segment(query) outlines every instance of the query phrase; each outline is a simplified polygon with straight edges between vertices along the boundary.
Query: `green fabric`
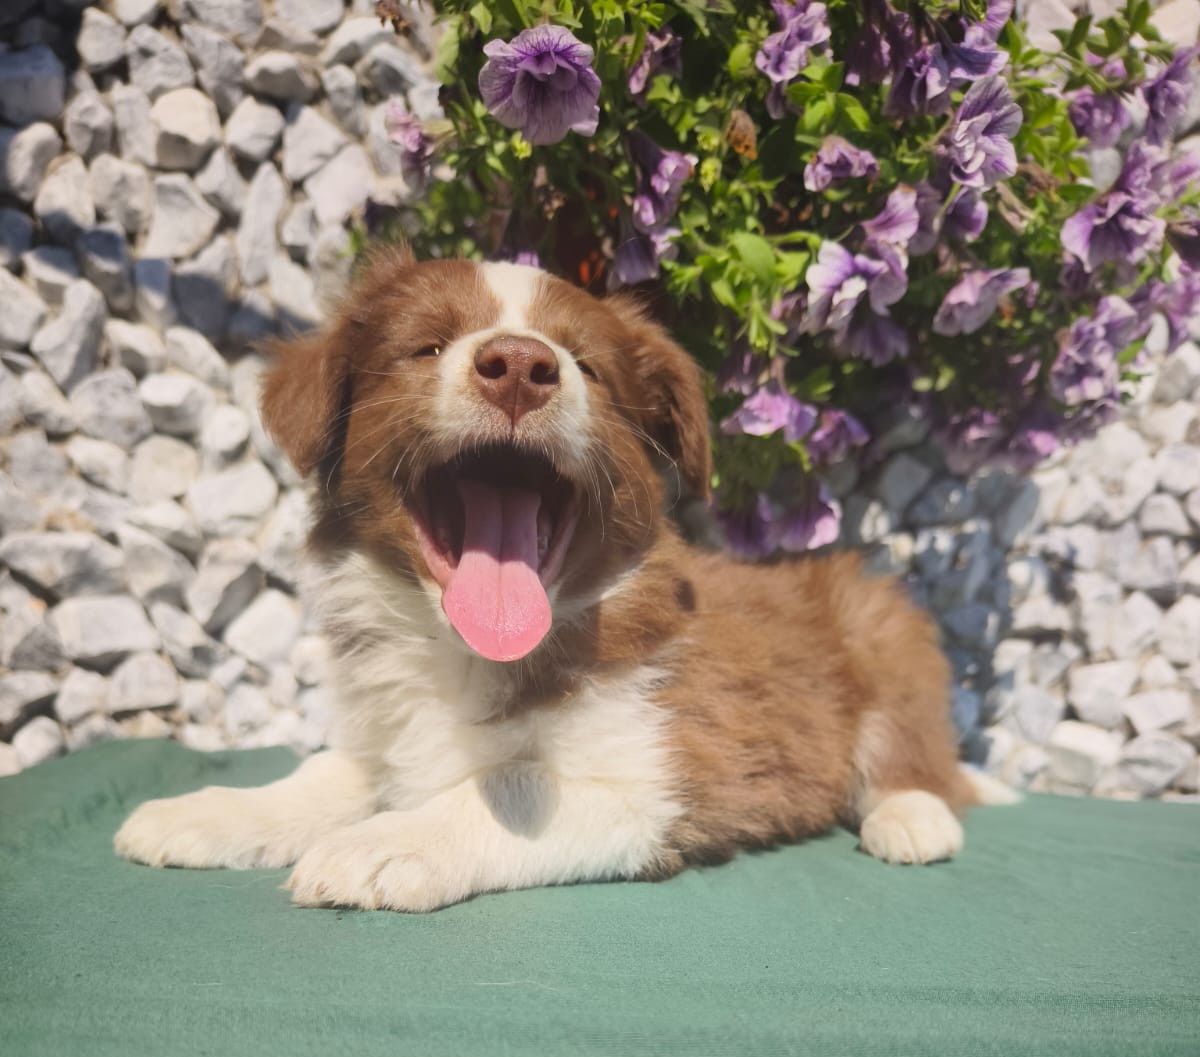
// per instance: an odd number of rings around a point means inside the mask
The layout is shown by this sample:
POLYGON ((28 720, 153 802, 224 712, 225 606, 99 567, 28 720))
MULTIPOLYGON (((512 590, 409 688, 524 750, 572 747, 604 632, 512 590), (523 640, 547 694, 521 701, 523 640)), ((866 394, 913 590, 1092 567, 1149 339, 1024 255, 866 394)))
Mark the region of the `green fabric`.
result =
POLYGON ((927 868, 887 867, 858 852, 846 833, 684 874, 663 884, 602 884, 491 895, 428 916, 295 909, 279 886, 286 872, 156 871, 116 860, 109 842, 124 813, 142 800, 216 783, 250 785, 280 777, 295 763, 283 749, 204 755, 164 742, 110 743, 0 782, 0 1053, 10 1056, 343 1055, 605 1054, 1022 1055, 1187 1055, 1200 1054, 1200 813, 1193 806, 1034 798, 1017 807, 980 809, 969 819, 967 851, 955 862, 927 868))

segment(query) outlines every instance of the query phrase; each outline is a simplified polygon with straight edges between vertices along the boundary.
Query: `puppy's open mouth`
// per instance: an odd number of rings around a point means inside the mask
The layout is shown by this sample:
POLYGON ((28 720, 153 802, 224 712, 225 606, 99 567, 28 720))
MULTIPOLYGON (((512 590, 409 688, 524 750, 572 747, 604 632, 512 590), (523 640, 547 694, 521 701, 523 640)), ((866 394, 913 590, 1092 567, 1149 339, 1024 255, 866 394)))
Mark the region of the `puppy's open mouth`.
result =
POLYGON ((491 661, 514 661, 527 655, 539 644, 551 627, 551 610, 546 591, 560 571, 579 517, 574 484, 557 473, 547 458, 509 446, 493 446, 464 454, 427 472, 411 500, 421 552, 430 572, 442 590, 442 608, 455 629, 472 649, 491 661))

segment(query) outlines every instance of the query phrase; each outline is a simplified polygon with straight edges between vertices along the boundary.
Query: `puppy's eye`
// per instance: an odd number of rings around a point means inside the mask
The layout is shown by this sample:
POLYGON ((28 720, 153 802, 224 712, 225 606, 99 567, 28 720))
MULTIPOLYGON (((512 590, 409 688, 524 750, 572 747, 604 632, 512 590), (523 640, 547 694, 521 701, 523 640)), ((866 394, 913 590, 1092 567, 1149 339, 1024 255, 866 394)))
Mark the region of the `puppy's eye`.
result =
POLYGON ((594 381, 598 381, 598 377, 594 369, 585 361, 577 361, 580 371, 586 376, 590 378, 594 381))
POLYGON ((430 344, 421 347, 413 354, 413 358, 435 358, 441 355, 441 346, 430 344))

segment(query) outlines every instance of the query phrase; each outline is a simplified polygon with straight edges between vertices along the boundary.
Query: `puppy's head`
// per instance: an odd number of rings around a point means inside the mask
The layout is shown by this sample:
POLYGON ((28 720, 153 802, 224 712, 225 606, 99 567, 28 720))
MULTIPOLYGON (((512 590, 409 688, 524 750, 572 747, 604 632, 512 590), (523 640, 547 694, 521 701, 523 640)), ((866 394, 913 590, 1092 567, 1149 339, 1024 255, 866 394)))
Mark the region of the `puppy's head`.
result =
POLYGON ((376 257, 353 289, 343 310, 325 331, 282 346, 263 386, 264 424, 303 475, 313 475, 320 505, 313 543, 320 549, 359 548, 395 571, 424 583, 462 639, 483 657, 506 662, 529 655, 547 634, 557 614, 575 611, 638 561, 659 530, 662 499, 655 457, 671 459, 690 488, 705 495, 711 470, 707 411, 698 367, 632 302, 618 297, 603 302, 534 268, 447 260, 416 263, 405 253, 376 257))

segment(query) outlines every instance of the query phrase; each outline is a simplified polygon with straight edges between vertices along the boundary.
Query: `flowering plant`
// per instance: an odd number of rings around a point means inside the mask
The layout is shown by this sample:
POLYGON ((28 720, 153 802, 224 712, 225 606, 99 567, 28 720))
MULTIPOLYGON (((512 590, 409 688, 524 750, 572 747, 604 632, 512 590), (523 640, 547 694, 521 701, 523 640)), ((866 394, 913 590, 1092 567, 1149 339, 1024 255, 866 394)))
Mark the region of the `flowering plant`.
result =
POLYGON ((445 120, 424 127, 400 107, 395 139, 425 194, 404 227, 421 252, 532 260, 592 289, 642 284, 670 327, 709 370, 717 436, 717 500, 730 545, 746 554, 820 546, 836 536, 839 513, 828 474, 845 459, 870 457, 872 435, 899 404, 916 406, 943 439, 952 467, 965 471, 995 459, 1025 468, 1111 418, 1136 367, 1154 313, 1165 315, 1171 344, 1183 340, 1200 295, 1199 160, 1171 148, 1189 102, 1194 50, 1174 54, 1151 27, 1149 0, 1135 0, 1103 22, 1080 18, 1051 54, 1032 47, 1008 0, 773 0, 769 8, 720 0, 451 2, 438 4, 445 30, 438 58, 445 120))

